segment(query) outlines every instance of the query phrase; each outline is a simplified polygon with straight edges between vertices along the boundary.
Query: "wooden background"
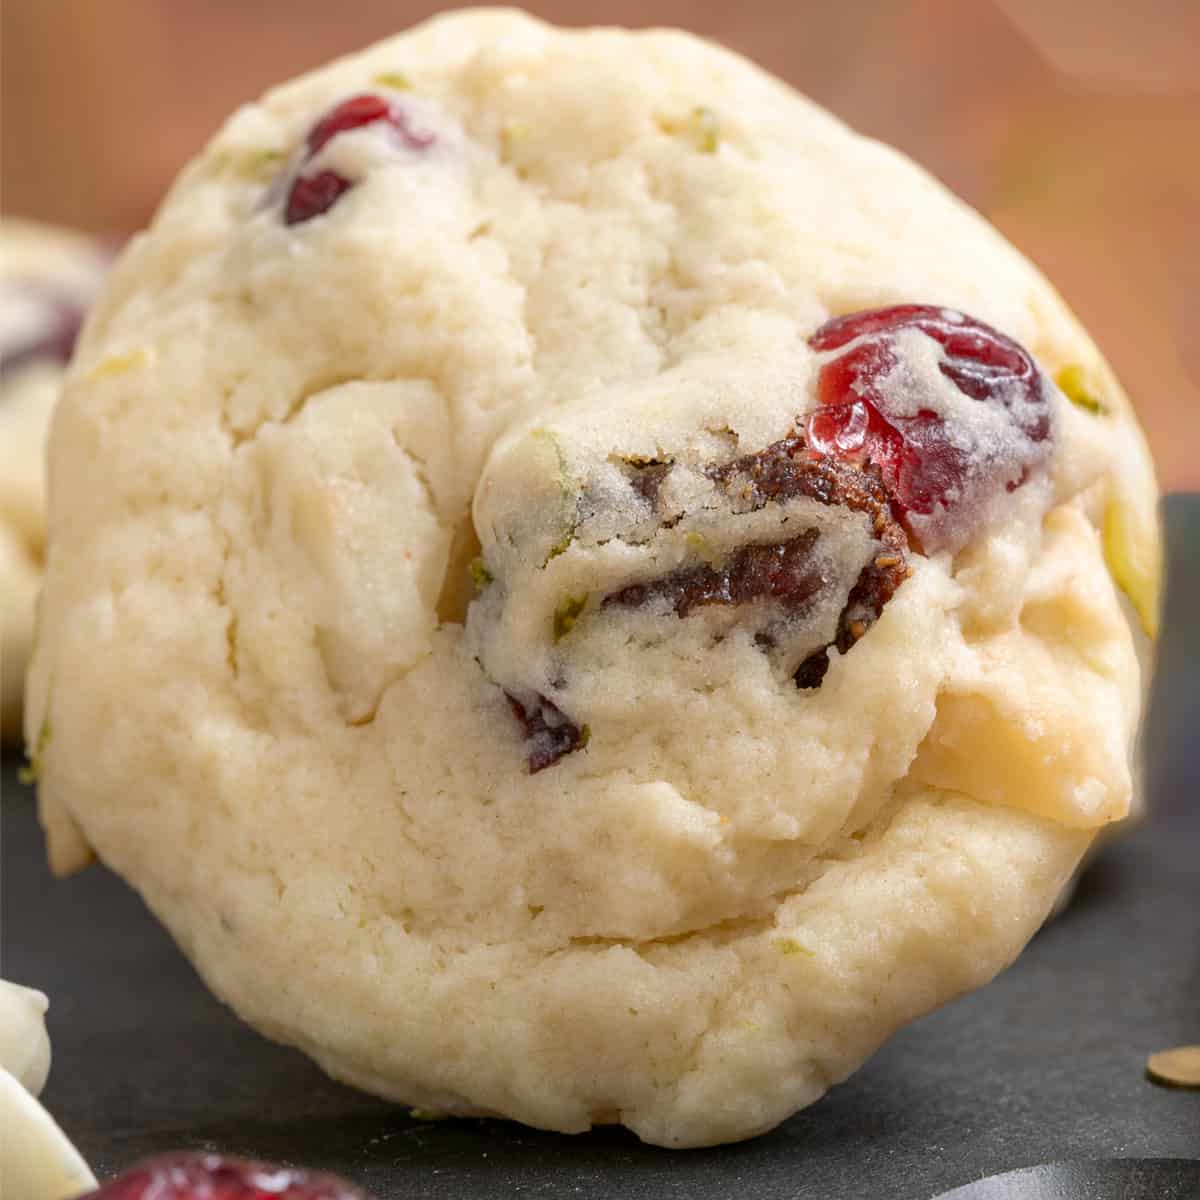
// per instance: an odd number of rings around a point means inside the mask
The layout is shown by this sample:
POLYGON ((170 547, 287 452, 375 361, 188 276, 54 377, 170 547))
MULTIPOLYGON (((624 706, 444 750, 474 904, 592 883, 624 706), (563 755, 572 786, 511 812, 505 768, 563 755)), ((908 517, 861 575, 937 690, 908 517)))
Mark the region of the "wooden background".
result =
MULTIPOLYGON (((712 36, 755 58, 861 129, 912 154, 989 217, 1047 271, 1093 332, 1133 394, 1149 430, 1165 488, 1200 490, 1200 0, 736 0, 537 0, 529 8, 561 23, 675 24, 712 36)), ((406 0, 3 0, 0 184, 4 209, 119 235, 143 225, 170 179, 234 106, 281 80, 406 26, 439 6, 406 0)))

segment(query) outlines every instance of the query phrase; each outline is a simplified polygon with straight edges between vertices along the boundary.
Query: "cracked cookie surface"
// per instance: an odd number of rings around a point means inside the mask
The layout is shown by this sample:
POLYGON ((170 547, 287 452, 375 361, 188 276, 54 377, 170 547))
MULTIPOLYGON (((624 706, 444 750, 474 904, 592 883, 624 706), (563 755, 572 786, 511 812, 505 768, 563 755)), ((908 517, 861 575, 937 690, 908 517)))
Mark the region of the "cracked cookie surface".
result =
MULTIPOLYGON (((303 1048, 335 1076, 403 1102, 453 1113, 490 1113, 569 1132, 617 1120, 652 1142, 681 1147, 737 1139, 769 1128, 855 1069, 895 1028, 1002 969, 1036 928, 1097 828, 1126 811, 1139 695, 1132 633, 1107 566, 1153 611, 1154 473, 1128 403, 1087 337, 1041 277, 988 227, 905 159, 861 138, 737 57, 682 34, 557 30, 510 12, 449 15, 281 88, 237 112, 175 186, 149 231, 124 253, 83 338, 52 433, 51 546, 26 731, 40 746, 40 802, 56 869, 79 866, 89 847, 139 889, 217 993, 264 1033, 303 1048), (808 342, 832 318, 910 303, 967 313, 1025 349, 1048 381, 1075 366, 1105 405, 1089 412, 1046 383, 1047 448, 958 547, 913 546, 879 463, 815 451, 809 435, 825 353, 808 342), (1115 558, 1102 534, 1115 511, 1122 532, 1115 558)), ((921 386, 941 387, 944 346, 917 328, 902 344, 921 386)))

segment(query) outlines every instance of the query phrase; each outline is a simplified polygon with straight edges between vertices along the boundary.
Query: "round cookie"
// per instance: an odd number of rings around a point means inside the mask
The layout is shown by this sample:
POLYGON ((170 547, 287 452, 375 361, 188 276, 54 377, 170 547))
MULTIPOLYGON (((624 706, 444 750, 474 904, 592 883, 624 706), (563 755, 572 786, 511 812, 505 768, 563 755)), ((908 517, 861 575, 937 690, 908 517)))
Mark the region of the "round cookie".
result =
POLYGON ((1159 562, 1153 469, 1130 406, 1092 343, 1040 275, 974 214, 894 151, 863 139, 742 59, 679 32, 559 31, 512 12, 448 15, 273 92, 237 113, 177 183, 150 230, 124 254, 84 334, 52 431, 51 544, 26 732, 40 744, 41 808, 54 868, 69 871, 94 851, 138 888, 218 994, 265 1034, 302 1047, 337 1077, 409 1104, 572 1131, 615 1121, 664 1146, 708 1145, 765 1131, 854 1070, 898 1025, 993 977, 1032 935, 1096 831, 1128 810, 1140 673, 1114 577, 1153 623, 1159 562))
POLYGON ((3 655, 0 661, 0 724, 6 737, 19 732, 21 695, 33 621, 33 605, 39 583, 44 552, 44 442, 51 412, 86 306, 97 290, 107 259, 92 240, 80 235, 27 220, 6 218, 0 224, 0 628, 3 632, 3 655))

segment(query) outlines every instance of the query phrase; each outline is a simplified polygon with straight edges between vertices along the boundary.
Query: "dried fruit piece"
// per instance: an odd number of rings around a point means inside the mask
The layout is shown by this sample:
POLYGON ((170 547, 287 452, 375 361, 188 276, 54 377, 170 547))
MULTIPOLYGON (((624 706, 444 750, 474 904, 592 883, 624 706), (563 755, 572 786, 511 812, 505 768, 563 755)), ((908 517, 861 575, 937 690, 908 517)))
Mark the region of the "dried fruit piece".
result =
POLYGON ((284 220, 288 226, 309 220, 328 211, 346 190, 354 186, 343 176, 334 170, 323 170, 307 176, 299 176, 293 183, 286 200, 284 220))
MULTIPOLYGON (((319 119, 307 135, 305 159, 310 159, 317 154, 334 138, 343 133, 380 123, 388 125, 405 146, 412 150, 425 150, 437 140, 433 133, 415 127, 404 109, 396 101, 372 94, 360 94, 344 100, 319 119)), ((289 189, 284 211, 285 224, 292 225, 306 221, 329 210, 354 183, 338 172, 330 169, 323 169, 311 174, 299 174, 289 189)))
POLYGON ((875 463, 892 497, 893 508, 927 551, 957 547, 969 540, 979 503, 999 491, 1018 488, 1046 455, 1051 423, 1046 379, 1030 355, 1016 342, 982 322, 952 310, 926 305, 903 305, 851 314, 829 321, 810 338, 811 347, 820 352, 844 351, 822 364, 818 378, 819 407, 807 419, 807 436, 813 449, 827 456, 875 463), (925 336, 940 346, 937 368, 963 396, 1004 414, 1005 420, 986 428, 964 409, 949 420, 944 397, 937 397, 937 377, 922 377, 911 357, 911 343, 900 338, 910 330, 925 336))
MULTIPOLYGON (((709 468, 708 475, 721 486, 739 511, 754 511, 770 503, 805 498, 867 514, 882 549, 863 567, 840 615, 835 644, 843 654, 863 635, 908 573, 906 535, 890 514, 889 497, 875 469, 813 455, 802 436, 794 435, 731 462, 709 468)), ((784 617, 801 613, 828 583, 818 557, 820 530, 811 527, 786 540, 768 544, 750 544, 736 549, 722 562, 709 562, 679 569, 659 579, 629 585, 604 597, 601 605, 634 608, 663 605, 684 619, 703 606, 730 606, 766 602, 776 605, 784 617)), ((794 673, 798 687, 818 687, 828 667, 828 646, 806 657, 794 673)), ((769 632, 757 635, 761 645, 768 648, 774 644, 769 632)))
POLYGON ((673 467, 673 463, 654 460, 639 461, 630 459, 627 464, 630 470, 630 483, 633 488, 653 508, 657 505, 660 489, 673 467))
POLYGON ((366 1192, 336 1176, 324 1173, 207 1153, 177 1153, 158 1156, 138 1164, 87 1195, 97 1200, 370 1200, 366 1192))
POLYGON ((719 567, 701 565, 680 569, 650 583, 630 585, 606 597, 603 604, 637 608, 666 603, 680 618, 686 618, 697 608, 709 605, 736 605, 768 600, 777 602, 785 612, 799 610, 824 586, 825 581, 814 561, 812 552, 819 538, 818 529, 808 529, 789 540, 775 544, 745 546, 738 549, 719 567))
POLYGON ((509 692, 504 692, 515 715, 525 728, 527 743, 527 761, 530 774, 536 773, 552 765, 565 755, 585 747, 591 734, 587 726, 578 727, 551 701, 541 694, 535 694, 529 704, 524 704, 509 692))
MULTIPOLYGON (((708 472, 738 502, 754 511, 768 503, 804 497, 829 505, 837 504, 868 515, 882 549, 863 568, 843 607, 834 644, 841 653, 847 652, 878 617, 887 602, 908 575, 908 538, 891 514, 890 497, 876 468, 869 464, 862 466, 812 454, 802 436, 794 435, 708 472)), ((793 677, 800 688, 815 688, 821 684, 828 667, 828 646, 811 654, 797 669, 793 677)))

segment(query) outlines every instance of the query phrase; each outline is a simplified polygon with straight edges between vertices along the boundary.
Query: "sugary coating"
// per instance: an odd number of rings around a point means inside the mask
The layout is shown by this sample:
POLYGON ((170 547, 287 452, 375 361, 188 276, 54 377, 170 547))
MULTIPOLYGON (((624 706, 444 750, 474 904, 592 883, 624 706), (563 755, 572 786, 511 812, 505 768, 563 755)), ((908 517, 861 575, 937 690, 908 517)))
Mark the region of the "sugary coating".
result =
POLYGON ((0 223, 0 629, 3 635, 0 656, 0 727, 6 735, 19 735, 21 691, 32 631, 34 600, 40 580, 45 544, 44 489, 44 445, 51 412, 86 306, 98 287, 107 256, 84 236, 26 220, 6 218, 0 223))
POLYGON ((847 1075, 900 1024, 993 977, 1035 931, 1096 830, 1127 812, 1140 683, 1132 636, 1105 560, 1153 621, 1158 550, 1153 469, 1131 408, 1098 352, 1043 278, 980 219, 894 151, 865 140, 741 59, 680 32, 558 31, 514 12, 447 15, 269 94, 232 117, 122 258, 84 336, 52 434, 51 548, 26 737, 40 743, 41 807, 54 867, 67 872, 95 852, 137 886, 218 994, 264 1033, 304 1048, 335 1076, 408 1104, 571 1131, 615 1121, 664 1146, 718 1143, 764 1131, 847 1075), (958 544, 924 553, 900 525, 878 469, 849 447, 817 455, 804 439, 821 369, 839 353, 809 343, 831 317, 910 302, 986 323, 1036 359, 1047 449, 1009 454, 1013 420, 969 403, 924 334, 903 336, 904 386, 928 391, 933 417, 891 392, 883 406, 987 452, 1005 473, 954 530, 958 544))

